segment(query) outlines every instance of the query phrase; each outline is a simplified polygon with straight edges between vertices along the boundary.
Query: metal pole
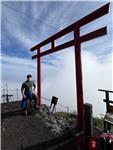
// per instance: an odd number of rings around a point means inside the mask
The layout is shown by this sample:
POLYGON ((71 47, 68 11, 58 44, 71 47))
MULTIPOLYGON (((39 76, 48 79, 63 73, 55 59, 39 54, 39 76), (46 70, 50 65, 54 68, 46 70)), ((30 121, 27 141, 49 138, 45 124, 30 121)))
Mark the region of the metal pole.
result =
POLYGON ((80 35, 80 29, 77 25, 74 31, 74 38, 76 42, 74 48, 75 46, 75 61, 76 65, 75 63, 76 67, 76 80, 77 96, 77 101, 78 117, 78 122, 80 130, 83 130, 84 128, 84 119, 83 115, 84 117, 83 112, 84 107, 83 105, 84 101, 83 103, 83 93, 82 78, 82 71, 81 56, 81 50, 80 35))
MULTIPOLYGON (((38 66, 37 71, 38 71, 37 74, 38 75, 37 82, 37 94, 38 92, 37 102, 40 110, 41 108, 41 58, 42 57, 38 57, 37 62, 37 68, 38 66)), ((39 56, 40 56, 40 47, 37 51, 38 55, 39 56)))
POLYGON ((107 90, 105 93, 106 103, 106 107, 108 113, 109 111, 109 92, 107 90))
POLYGON ((6 91, 8 95, 8 84, 6 82, 6 91))
POLYGON ((17 98, 18 101, 18 87, 16 90, 17 98))
POLYGON ((67 113, 69 113, 69 107, 67 105, 67 113))
POLYGON ((9 102, 8 91, 8 84, 6 82, 6 93, 7 91, 6 96, 6 101, 9 102))

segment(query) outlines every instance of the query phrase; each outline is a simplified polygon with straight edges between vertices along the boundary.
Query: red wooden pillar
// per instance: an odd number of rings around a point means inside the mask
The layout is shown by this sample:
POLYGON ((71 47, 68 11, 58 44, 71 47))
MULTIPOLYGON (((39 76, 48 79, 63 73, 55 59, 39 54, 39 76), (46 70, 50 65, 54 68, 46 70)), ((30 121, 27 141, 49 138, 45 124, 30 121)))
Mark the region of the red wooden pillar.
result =
POLYGON ((74 34, 74 38, 76 42, 75 43, 75 47, 74 45, 75 49, 75 55, 76 71, 76 81, 77 97, 77 101, 78 121, 80 129, 81 130, 85 129, 84 128, 84 117, 83 112, 84 112, 83 108, 84 110, 83 103, 84 103, 83 100, 83 93, 82 78, 82 70, 81 55, 81 50, 80 35, 80 28, 77 26, 75 29, 74 34))
POLYGON ((37 79, 37 85, 38 83, 37 87, 38 99, 37 98, 39 109, 41 109, 41 62, 40 51, 40 47, 37 51, 39 58, 38 56, 37 63, 37 68, 38 66, 37 71, 37 76, 38 74, 37 79))

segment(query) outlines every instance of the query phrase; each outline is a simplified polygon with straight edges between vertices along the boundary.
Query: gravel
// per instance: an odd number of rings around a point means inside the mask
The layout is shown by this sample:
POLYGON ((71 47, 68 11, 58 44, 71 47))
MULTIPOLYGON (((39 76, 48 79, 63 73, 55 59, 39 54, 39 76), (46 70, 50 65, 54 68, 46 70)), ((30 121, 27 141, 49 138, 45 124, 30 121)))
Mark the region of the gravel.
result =
POLYGON ((17 102, 10 102, 1 104, 1 114, 2 112, 1 119, 1 150, 21 150, 27 147, 53 139, 63 134, 64 130, 67 130, 65 129, 69 128, 69 123, 65 119, 57 117, 53 114, 50 114, 47 106, 45 105, 43 105, 42 110, 40 113, 38 112, 34 114, 25 116, 21 110, 20 112, 20 109, 19 102, 15 101, 17 102))

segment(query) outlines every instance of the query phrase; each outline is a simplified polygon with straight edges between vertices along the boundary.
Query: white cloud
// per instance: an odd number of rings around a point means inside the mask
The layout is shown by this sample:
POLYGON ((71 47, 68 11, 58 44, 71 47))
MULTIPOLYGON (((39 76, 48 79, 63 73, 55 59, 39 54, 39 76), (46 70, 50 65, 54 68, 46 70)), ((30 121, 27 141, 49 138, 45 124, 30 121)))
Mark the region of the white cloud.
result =
MULTIPOLYGON (((105 105, 102 100, 104 98, 104 94, 99 92, 98 91, 99 88, 105 89, 112 90, 112 57, 110 53, 108 56, 103 56, 103 58, 99 57, 99 58, 91 52, 83 51, 82 55, 83 61, 82 59, 83 67, 83 78, 84 92, 84 96, 85 102, 88 102, 93 104, 94 108, 94 114, 97 115, 104 113, 105 113, 105 105)), ((55 68, 48 70, 49 71, 44 70, 44 72, 46 72, 45 80, 43 80, 43 85, 42 87, 43 91, 43 95, 47 96, 47 97, 51 98, 52 95, 58 96, 59 98, 59 102, 62 103, 71 108, 71 110, 75 110, 76 106, 76 95, 75 90, 76 92, 75 85, 75 81, 74 62, 74 56, 72 51, 69 52, 60 57, 62 58, 61 63, 63 67, 61 68, 56 68, 58 69, 55 73, 55 68), (48 76, 49 73, 49 78, 48 76)))
POLYGON ((89 52, 84 52, 83 55, 83 62, 84 80, 84 97, 86 102, 89 102, 93 104, 94 108, 94 114, 98 115, 101 114, 105 113, 105 105, 103 101, 104 95, 105 97, 104 93, 101 93, 97 91, 99 88, 102 89, 113 90, 112 83, 112 54, 107 55, 109 56, 103 56, 106 58, 100 58, 100 56, 97 60, 97 57, 93 54, 89 52))
POLYGON ((31 73, 33 73, 36 78, 35 68, 36 70, 36 63, 29 59, 24 59, 15 57, 11 57, 6 55, 2 55, 1 60, 3 62, 1 66, 2 68, 2 79, 8 81, 6 82, 15 81, 13 82, 19 81, 23 81, 21 80, 25 79, 26 74, 31 73))

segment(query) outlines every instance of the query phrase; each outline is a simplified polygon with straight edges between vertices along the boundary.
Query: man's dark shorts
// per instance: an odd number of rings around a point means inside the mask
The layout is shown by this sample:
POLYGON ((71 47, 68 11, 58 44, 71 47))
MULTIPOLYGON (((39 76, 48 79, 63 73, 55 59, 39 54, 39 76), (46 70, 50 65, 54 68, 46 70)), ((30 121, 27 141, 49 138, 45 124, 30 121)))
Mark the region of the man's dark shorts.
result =
POLYGON ((34 104, 35 102, 34 107, 37 107, 37 97, 35 93, 27 92, 29 93, 25 93, 26 99, 27 100, 31 101, 34 100, 34 104))

